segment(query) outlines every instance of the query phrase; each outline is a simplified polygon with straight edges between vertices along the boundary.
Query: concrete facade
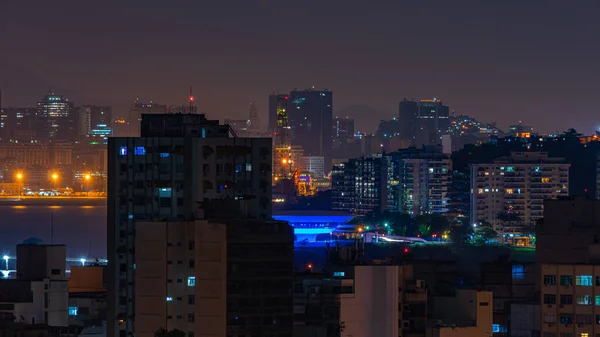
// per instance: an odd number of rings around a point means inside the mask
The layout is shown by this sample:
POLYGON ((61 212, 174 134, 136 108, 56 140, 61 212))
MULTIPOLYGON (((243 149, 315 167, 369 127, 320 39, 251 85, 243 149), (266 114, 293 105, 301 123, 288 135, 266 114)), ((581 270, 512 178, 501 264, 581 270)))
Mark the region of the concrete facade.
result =
POLYGON ((203 220, 178 222, 139 222, 135 245, 138 249, 136 264, 136 337, 153 337, 155 332, 162 327, 168 330, 178 329, 191 336, 245 336, 249 333, 259 331, 261 336, 292 336, 293 236, 292 229, 286 223, 273 221, 267 222, 255 220, 230 220, 215 222, 203 220))
POLYGON ((541 331, 543 336, 553 335, 558 336, 570 334, 574 336, 595 336, 600 333, 600 287, 600 265, 556 264, 549 264, 543 263, 541 267, 541 297, 540 301, 541 315, 541 331))
POLYGON ((65 274, 66 247, 62 245, 17 245, 17 279, 9 279, 0 281, 0 305, 0 313, 14 315, 15 321, 30 324, 44 324, 55 327, 65 327, 69 326, 68 317, 68 286, 65 274))
POLYGON ((568 174, 570 165, 561 158, 550 158, 546 152, 535 152, 529 153, 513 152, 509 158, 500 158, 491 163, 471 164, 471 222, 476 224, 482 221, 492 224, 495 230, 502 231, 502 222, 497 218, 499 214, 515 214, 522 225, 532 225, 544 216, 544 200, 568 196, 569 178, 568 174))
POLYGON ((493 313, 493 297, 492 293, 488 291, 466 290, 457 290, 456 297, 435 297, 433 300, 433 317, 440 318, 435 325, 427 328, 427 337, 491 337, 493 333, 492 331, 493 313))
POLYGON ((244 200, 247 207, 245 213, 250 217, 268 220, 271 216, 271 138, 229 138, 229 128, 198 114, 143 115, 141 127, 142 138, 109 138, 108 199, 107 253, 108 257, 108 323, 109 335, 113 334, 117 337, 133 336, 136 303, 134 269, 136 264, 135 233, 135 223, 141 221, 194 220, 200 204, 216 199, 244 200))

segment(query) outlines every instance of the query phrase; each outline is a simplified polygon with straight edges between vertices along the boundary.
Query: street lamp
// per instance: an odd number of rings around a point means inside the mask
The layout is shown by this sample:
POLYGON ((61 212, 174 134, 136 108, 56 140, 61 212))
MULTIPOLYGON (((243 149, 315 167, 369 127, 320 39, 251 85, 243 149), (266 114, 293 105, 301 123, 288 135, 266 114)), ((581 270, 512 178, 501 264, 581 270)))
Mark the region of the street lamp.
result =
POLYGON ((8 255, 4 255, 3 258, 5 260, 6 268, 7 272, 9 269, 9 257, 8 255))
POLYGON ((18 172, 16 175, 16 180, 17 180, 19 184, 18 183, 19 192, 19 196, 21 196, 23 188, 23 180, 24 176, 22 172, 18 172))
POLYGON ((59 176, 57 173, 53 173, 51 177, 52 177, 53 183, 53 190, 57 189, 56 188, 56 181, 58 180, 59 176))
POLYGON ((80 261, 83 267, 84 266, 85 266, 86 259, 85 258, 81 258, 80 261))
POLYGON ((89 185, 88 185, 90 180, 92 179, 91 174, 88 173, 84 175, 84 178, 85 182, 84 186, 87 192, 87 196, 89 197, 89 185))

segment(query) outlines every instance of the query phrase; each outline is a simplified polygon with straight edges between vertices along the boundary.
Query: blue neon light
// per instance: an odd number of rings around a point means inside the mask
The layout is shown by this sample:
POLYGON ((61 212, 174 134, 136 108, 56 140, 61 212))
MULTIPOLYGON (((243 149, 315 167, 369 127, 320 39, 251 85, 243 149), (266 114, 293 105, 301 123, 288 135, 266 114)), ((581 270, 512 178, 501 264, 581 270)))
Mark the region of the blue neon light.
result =
POLYGON ((134 148, 134 155, 138 156, 145 155, 146 153, 145 147, 141 146, 138 146, 134 148))
POLYGON ((324 216, 306 216, 284 215, 273 215, 273 219, 281 221, 288 221, 292 225, 299 223, 335 223, 342 224, 347 222, 354 218, 353 216, 342 215, 324 216))

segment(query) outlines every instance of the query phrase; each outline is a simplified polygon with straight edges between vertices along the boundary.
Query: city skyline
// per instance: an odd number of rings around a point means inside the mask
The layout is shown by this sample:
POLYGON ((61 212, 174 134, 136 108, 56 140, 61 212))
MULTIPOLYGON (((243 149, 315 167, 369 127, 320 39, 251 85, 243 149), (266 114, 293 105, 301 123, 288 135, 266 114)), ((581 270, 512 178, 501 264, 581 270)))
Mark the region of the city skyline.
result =
POLYGON ((438 2, 431 5, 387 2, 376 4, 346 2, 281 4, 275 2, 198 5, 191 2, 179 5, 151 2, 115 5, 108 3, 96 6, 68 1, 61 7, 35 0, 31 7, 12 2, 6 6, 6 19, 0 25, 0 39, 6 52, 0 53, 0 80, 4 106, 25 106, 50 89, 81 103, 114 106, 118 113, 138 97, 168 104, 184 103, 191 84, 201 111, 218 119, 247 117, 247 103, 255 99, 261 119, 266 120, 267 96, 274 88, 282 92, 310 87, 326 88, 336 93, 334 116, 354 105, 371 107, 380 116, 356 121, 368 131, 375 130, 377 120, 397 117, 397 104, 403 97, 419 99, 439 97, 457 113, 467 114, 483 121, 494 120, 503 128, 520 120, 542 132, 563 131, 565 114, 571 117, 567 124, 585 134, 597 128, 594 106, 594 85, 599 69, 596 63, 600 48, 587 42, 597 38, 596 3, 587 1, 574 8, 566 8, 557 1, 545 2, 543 6, 533 3, 483 3, 466 6, 438 2), (167 25, 130 25, 136 16, 148 22, 169 20, 167 25), (56 40, 64 47, 56 48, 56 40))

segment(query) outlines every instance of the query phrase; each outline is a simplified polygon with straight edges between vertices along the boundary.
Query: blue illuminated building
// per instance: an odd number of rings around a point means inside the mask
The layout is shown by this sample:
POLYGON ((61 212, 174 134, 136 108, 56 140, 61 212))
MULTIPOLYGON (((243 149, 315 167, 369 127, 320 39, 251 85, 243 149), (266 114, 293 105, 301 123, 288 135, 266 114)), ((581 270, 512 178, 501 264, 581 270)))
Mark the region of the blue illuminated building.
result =
POLYGON ((324 212, 313 211, 309 212, 281 212, 273 215, 274 220, 287 221, 294 228, 295 240, 296 242, 309 241, 307 242, 324 241, 329 240, 332 232, 340 226, 351 221, 354 217, 354 216, 342 213, 332 212, 324 212))

